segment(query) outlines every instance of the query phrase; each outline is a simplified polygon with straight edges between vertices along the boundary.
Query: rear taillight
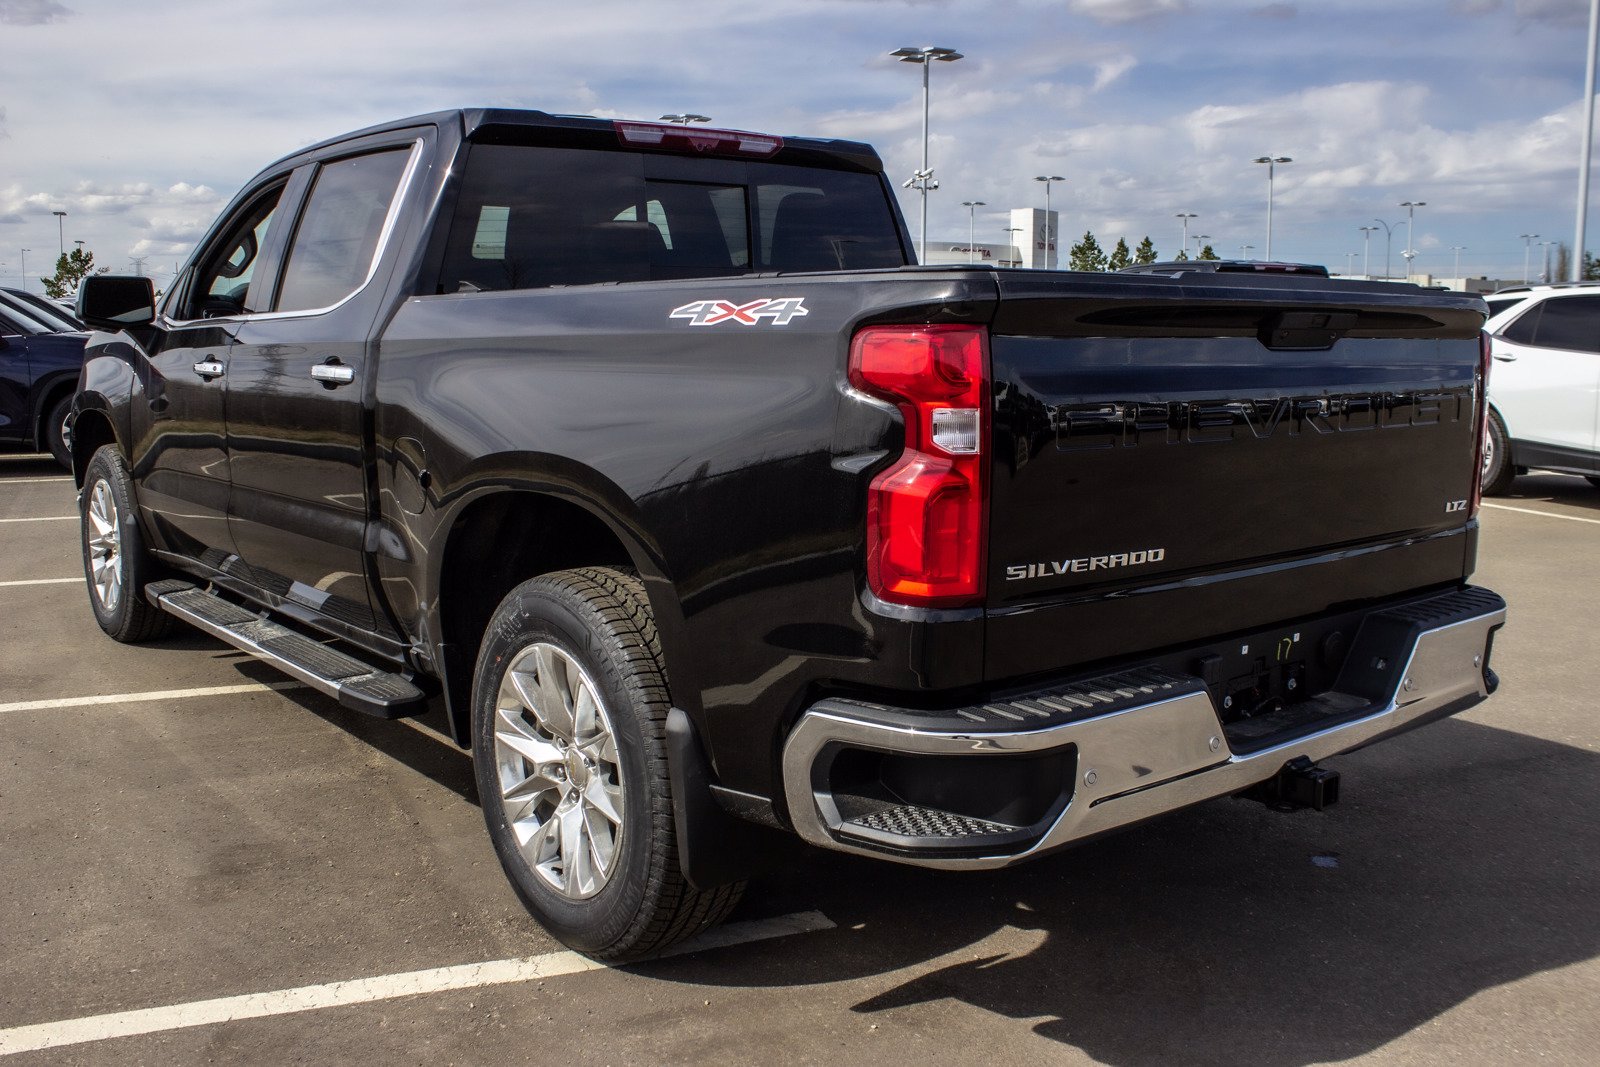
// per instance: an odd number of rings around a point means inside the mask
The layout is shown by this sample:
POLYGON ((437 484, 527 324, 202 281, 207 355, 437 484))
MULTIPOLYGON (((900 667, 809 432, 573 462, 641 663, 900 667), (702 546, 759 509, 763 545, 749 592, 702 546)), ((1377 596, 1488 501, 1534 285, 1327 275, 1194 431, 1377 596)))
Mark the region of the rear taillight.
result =
POLYGON ((1483 488, 1485 451, 1488 433, 1489 413, 1488 389, 1490 370, 1492 363, 1492 345, 1491 336, 1487 331, 1480 333, 1480 356, 1476 383, 1478 396, 1477 415, 1478 419, 1475 454, 1475 461, 1469 517, 1476 516, 1480 509, 1483 488))
POLYGON ((945 607, 972 605, 983 600, 987 477, 984 437, 988 358, 985 328, 970 325, 876 326, 859 331, 851 346, 849 376, 855 388, 896 403, 905 417, 905 450, 896 462, 872 481, 869 491, 867 530, 867 580, 872 592, 885 601, 918 606, 945 607))

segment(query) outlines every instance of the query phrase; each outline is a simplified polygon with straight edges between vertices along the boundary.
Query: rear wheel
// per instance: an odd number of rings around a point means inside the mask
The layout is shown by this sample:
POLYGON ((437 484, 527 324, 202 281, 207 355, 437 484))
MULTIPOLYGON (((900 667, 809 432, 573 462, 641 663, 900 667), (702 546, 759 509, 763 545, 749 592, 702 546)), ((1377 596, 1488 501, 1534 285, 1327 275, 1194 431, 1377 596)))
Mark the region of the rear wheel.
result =
POLYGON ((144 547, 135 515, 132 486, 125 464, 114 446, 100 447, 86 469, 80 507, 82 555, 90 602, 99 625, 110 637, 129 644, 163 637, 172 629, 173 617, 145 601, 143 587, 152 580, 155 564, 144 547))
POLYGON ((72 459, 68 436, 67 420, 71 410, 72 395, 69 393, 53 403, 46 412, 43 436, 46 447, 58 463, 70 471, 72 466, 72 459))
POLYGON ((1508 491, 1517 472, 1512 464, 1507 432, 1498 413, 1491 409, 1489 413, 1487 432, 1484 443, 1484 451, 1482 481, 1484 495, 1501 495, 1508 491))
POLYGON ((657 634, 643 587, 638 578, 615 569, 585 568, 547 574, 521 584, 504 599, 490 621, 474 678, 474 763, 484 816, 500 861, 526 907, 564 944, 600 959, 621 960, 647 957, 722 920, 742 895, 742 883, 702 893, 690 886, 679 869, 665 742, 665 724, 670 702, 657 634))

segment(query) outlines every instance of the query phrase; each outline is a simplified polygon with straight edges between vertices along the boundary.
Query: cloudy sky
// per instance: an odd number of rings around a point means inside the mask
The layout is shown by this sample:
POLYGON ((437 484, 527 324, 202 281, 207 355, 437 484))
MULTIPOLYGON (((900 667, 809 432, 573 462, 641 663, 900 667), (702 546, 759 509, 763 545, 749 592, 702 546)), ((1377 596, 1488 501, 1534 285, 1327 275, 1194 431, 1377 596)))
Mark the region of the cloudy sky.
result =
MULTIPOLYGON (((1267 153, 1295 158, 1278 171, 1274 255, 1344 269, 1375 219, 1395 224, 1394 264, 1405 245, 1402 200, 1427 201, 1416 217, 1417 270, 1449 276, 1460 245, 1462 273, 1521 278, 1526 233, 1573 241, 1588 4, 1582 0, 1084 0, 561 0, 381 0, 0 0, 0 279, 17 285, 24 246, 31 276, 47 273, 58 246, 56 210, 67 210, 65 241, 83 240, 102 264, 125 270, 137 255, 157 277, 171 273, 224 202, 265 163, 302 145, 385 119, 457 106, 488 105, 637 118, 687 110, 712 116, 717 126, 862 139, 876 145, 897 183, 920 162, 919 70, 886 57, 898 45, 954 46, 967 58, 933 68, 932 163, 943 187, 930 196, 930 239, 965 240, 968 199, 988 202, 976 215, 979 240, 1001 241, 1006 208, 1043 205, 1035 174, 1065 175, 1053 196, 1064 236, 1092 230, 1105 246, 1150 235, 1165 256, 1178 249, 1181 211, 1227 256, 1265 245, 1266 174, 1250 158, 1267 153)), ((1384 233, 1372 242, 1373 272, 1382 272, 1384 233)), ((909 194, 901 201, 914 228, 917 206, 909 194)))

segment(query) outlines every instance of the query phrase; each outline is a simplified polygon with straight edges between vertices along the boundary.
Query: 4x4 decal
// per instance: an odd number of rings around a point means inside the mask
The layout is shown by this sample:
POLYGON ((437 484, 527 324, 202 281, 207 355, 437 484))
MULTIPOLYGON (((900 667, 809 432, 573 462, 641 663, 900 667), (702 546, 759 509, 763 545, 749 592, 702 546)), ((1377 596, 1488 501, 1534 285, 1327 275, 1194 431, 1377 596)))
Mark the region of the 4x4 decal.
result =
POLYGON ((676 308, 669 314, 672 319, 687 319, 692 326, 710 326, 729 321, 748 326, 759 324, 761 319, 769 319, 774 326, 787 326, 794 318, 809 314, 801 298, 783 298, 777 299, 761 298, 742 304, 737 304, 723 300, 700 300, 676 308))

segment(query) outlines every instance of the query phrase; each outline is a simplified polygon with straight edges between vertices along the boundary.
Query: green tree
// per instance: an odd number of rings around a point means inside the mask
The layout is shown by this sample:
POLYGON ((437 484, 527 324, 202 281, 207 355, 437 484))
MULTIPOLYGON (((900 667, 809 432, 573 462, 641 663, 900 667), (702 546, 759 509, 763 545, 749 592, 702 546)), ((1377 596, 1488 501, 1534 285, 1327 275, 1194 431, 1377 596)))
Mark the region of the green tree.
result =
POLYGON ((1173 259, 1174 262, 1185 262, 1189 260, 1189 257, 1186 250, 1180 250, 1173 259))
POLYGON ((1125 239, 1120 237, 1109 258, 1107 269, 1114 272, 1124 269, 1132 264, 1132 256, 1125 239))
POLYGON ((73 293, 83 278, 92 273, 106 273, 109 268, 102 268, 98 271, 94 271, 94 255, 80 247, 58 257, 54 277, 40 279, 48 296, 56 299, 67 297, 73 293))
POLYGON ((1077 271, 1105 271, 1107 267, 1107 258, 1091 231, 1086 231, 1083 240, 1070 249, 1070 269, 1077 271))
POLYGON ((1215 252, 1211 245, 1207 244, 1201 250, 1198 256, 1199 260, 1217 260, 1220 258, 1215 252))
POLYGON ((1157 261, 1158 255, 1149 236, 1147 235, 1135 250, 1133 262, 1137 265, 1151 264, 1157 261))
POLYGON ((1584 261, 1585 265, 1583 275, 1583 280, 1600 280, 1600 259, 1590 255, 1586 252, 1584 256, 1584 261))

